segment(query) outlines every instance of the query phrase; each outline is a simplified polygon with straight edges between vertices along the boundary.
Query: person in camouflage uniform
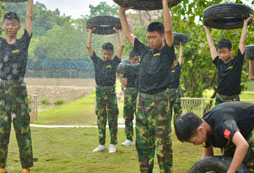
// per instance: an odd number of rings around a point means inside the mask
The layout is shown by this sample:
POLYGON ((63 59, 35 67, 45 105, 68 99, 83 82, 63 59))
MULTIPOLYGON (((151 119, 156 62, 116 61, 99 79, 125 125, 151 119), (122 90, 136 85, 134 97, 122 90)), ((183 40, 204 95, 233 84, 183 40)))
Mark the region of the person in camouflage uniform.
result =
MULTIPOLYGON (((125 122, 125 133, 127 140, 122 143, 122 145, 127 146, 133 145, 133 124, 134 114, 136 114, 136 107, 138 91, 137 91, 135 83, 136 82, 137 74, 123 74, 123 77, 119 76, 121 75, 117 73, 117 76, 121 83, 124 88, 124 106, 123 115, 125 122)), ((129 60, 130 64, 135 64, 139 63, 139 58, 138 54, 134 51, 131 51, 129 54, 129 60)))
POLYGON ((103 44, 102 49, 102 53, 103 59, 99 58, 96 54, 91 47, 92 29, 87 29, 88 35, 87 43, 87 47, 95 68, 96 93, 96 114, 98 118, 99 145, 92 151, 95 152, 102 151, 106 149, 105 145, 106 133, 106 124, 108 119, 110 133, 111 137, 111 141, 109 147, 109 153, 113 153, 116 152, 117 136, 117 128, 118 112, 119 114, 117 103, 115 88, 116 71, 117 67, 121 60, 122 50, 123 52, 124 44, 123 39, 121 34, 121 30, 117 30, 114 28, 118 35, 120 42, 120 47, 118 51, 116 56, 112 59, 114 49, 112 43, 107 43, 103 44))
POLYGON ((178 61, 175 59, 171 69, 170 82, 169 86, 167 90, 168 95, 169 99, 169 116, 173 118, 174 121, 178 116, 180 116, 182 113, 181 100, 181 95, 179 87, 180 81, 181 68, 183 52, 183 47, 182 43, 180 43, 179 50, 179 56, 178 61), (174 111, 174 117, 173 114, 173 109, 174 111))
POLYGON ((32 34, 33 0, 28 0, 27 7, 26 21, 25 30, 23 36, 19 39, 17 39, 17 34, 21 27, 20 20, 16 13, 12 12, 8 12, 4 17, 2 27, 6 35, 5 38, 0 37, 0 79, 1 77, 0 86, 0 173, 4 173, 7 172, 6 165, 9 141, 11 128, 11 123, 13 119, 14 129, 16 133, 16 137, 18 144, 20 155, 21 164, 23 169, 19 172, 24 173, 29 173, 30 169, 29 168, 33 166, 33 158, 31 134, 30 125, 30 115, 29 117, 30 110, 28 104, 27 92, 26 85, 24 82, 24 77, 26 69, 27 60, 28 56, 28 49, 30 42, 32 34))
POLYGON ((133 35, 127 21, 125 11, 131 8, 120 7, 119 11, 120 15, 120 19, 125 36, 134 49, 140 56, 140 63, 138 75, 136 82, 136 86, 138 91, 137 111, 136 118, 136 148, 140 165, 140 172, 145 173, 153 172, 154 158, 155 150, 157 155, 160 171, 166 173, 172 172, 172 162, 173 158, 172 151, 172 142, 170 136, 171 131, 170 120, 171 119, 168 115, 168 97, 166 93, 169 83, 169 77, 171 72, 168 67, 172 66, 175 57, 173 41, 174 43, 172 24, 172 20, 168 5, 169 0, 162 0, 163 8, 164 25, 159 22, 154 22, 148 25, 147 32, 147 38, 149 46, 142 43, 133 35))

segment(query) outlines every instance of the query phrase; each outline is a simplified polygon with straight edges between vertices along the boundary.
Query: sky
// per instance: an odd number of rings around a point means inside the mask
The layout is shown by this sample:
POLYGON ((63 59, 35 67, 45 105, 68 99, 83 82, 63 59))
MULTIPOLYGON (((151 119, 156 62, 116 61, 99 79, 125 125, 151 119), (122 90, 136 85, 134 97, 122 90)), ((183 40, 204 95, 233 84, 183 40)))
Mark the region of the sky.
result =
POLYGON ((113 0, 35 0, 36 3, 37 1, 46 5, 47 9, 54 10, 57 8, 60 10, 61 14, 64 14, 68 16, 72 16, 72 18, 76 19, 80 17, 81 15, 85 15, 89 14, 89 4, 96 6, 101 2, 103 2, 103 1, 110 5, 112 5, 114 4, 113 0))

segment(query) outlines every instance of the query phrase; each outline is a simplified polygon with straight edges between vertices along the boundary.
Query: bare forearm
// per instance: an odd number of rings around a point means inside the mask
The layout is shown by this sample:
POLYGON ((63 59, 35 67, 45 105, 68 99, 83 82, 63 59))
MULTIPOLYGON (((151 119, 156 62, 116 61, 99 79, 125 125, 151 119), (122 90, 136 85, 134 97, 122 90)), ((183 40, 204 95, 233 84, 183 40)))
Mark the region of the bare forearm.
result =
POLYGON ((182 64, 183 51, 183 47, 182 43, 180 43, 179 54, 179 59, 178 60, 179 64, 182 64))
POLYGON ((33 13, 33 5, 34 7, 33 2, 33 0, 28 0, 27 2, 27 6, 26 21, 26 29, 29 35, 31 36, 32 32, 32 27, 33 13))
POLYGON ((250 80, 254 80, 254 60, 250 60, 249 65, 249 78, 250 80))
POLYGON ((206 29, 205 28, 206 32, 206 36, 208 43, 210 51, 211 56, 213 60, 218 56, 218 54, 216 48, 214 44, 213 38, 212 38, 210 30, 206 29))
POLYGON ((169 47, 170 45, 170 48, 173 44, 174 39, 173 34, 172 23, 172 19, 169 9, 168 5, 168 1, 166 0, 164 0, 162 1, 163 5, 163 9, 164 23, 165 33, 166 41, 169 47))
POLYGON ((248 29, 247 24, 245 21, 244 23, 241 36, 239 46, 239 48, 242 54, 243 54, 245 50, 245 46, 247 34, 247 29, 248 31, 247 27, 248 29))
POLYGON ((89 52, 90 56, 93 54, 93 50, 91 46, 92 32, 88 32, 88 36, 86 46, 89 52))

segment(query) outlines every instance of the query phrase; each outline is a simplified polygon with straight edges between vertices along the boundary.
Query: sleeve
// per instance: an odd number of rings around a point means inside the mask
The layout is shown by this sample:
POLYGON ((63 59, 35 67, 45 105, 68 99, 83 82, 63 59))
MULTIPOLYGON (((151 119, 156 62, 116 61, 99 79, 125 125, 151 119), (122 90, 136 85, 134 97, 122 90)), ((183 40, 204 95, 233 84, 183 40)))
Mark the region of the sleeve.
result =
POLYGON ((121 59, 119 59, 116 55, 113 59, 113 62, 115 66, 116 66, 121 63, 121 59))
POLYGON ((236 120, 231 119, 229 120, 227 120, 224 122, 222 124, 219 128, 218 131, 220 136, 222 136, 227 140, 228 140, 232 141, 234 134, 239 131, 239 129, 236 122, 234 121, 236 120))
POLYGON ((242 64, 243 64, 245 52, 242 54, 240 50, 241 49, 238 49, 237 56, 234 58, 237 58, 237 63, 242 64))
POLYGON ((94 51, 93 54, 91 57, 91 59, 95 65, 97 63, 99 58, 94 51))
POLYGON ((216 67, 218 67, 220 59, 219 60, 219 56, 218 56, 213 60, 213 64, 214 63, 216 67))
POLYGON ((148 51, 146 50, 149 50, 149 47, 142 43, 136 38, 135 37, 134 46, 133 50, 139 54, 140 56, 148 51))
POLYGON ((30 37, 26 29, 24 31, 23 37, 22 35, 21 39, 24 44, 26 48, 28 48, 32 37, 32 34, 30 37))

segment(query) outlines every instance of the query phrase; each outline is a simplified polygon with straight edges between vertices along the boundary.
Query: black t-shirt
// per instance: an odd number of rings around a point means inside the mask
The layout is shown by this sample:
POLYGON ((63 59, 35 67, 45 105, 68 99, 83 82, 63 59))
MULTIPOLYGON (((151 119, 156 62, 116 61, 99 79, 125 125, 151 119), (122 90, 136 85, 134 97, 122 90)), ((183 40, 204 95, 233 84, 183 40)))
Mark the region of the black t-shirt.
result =
POLYGON ((171 71, 169 86, 168 88, 177 88, 179 87, 180 79, 181 70, 181 66, 178 62, 177 65, 172 68, 171 71))
POLYGON ((31 38, 28 34, 26 30, 25 31, 22 37, 23 38, 18 39, 12 44, 8 44, 4 38, 0 37, 0 78, 3 80, 13 80, 22 82, 23 81, 26 70, 27 61, 28 57, 28 49, 30 42, 31 38))
POLYGON ((141 58, 140 62, 140 66, 138 76, 136 81, 136 85, 139 92, 151 94, 155 94, 161 92, 162 92, 168 88, 169 82, 170 71, 169 68, 171 68, 173 62, 175 57, 174 46, 170 47, 165 43, 165 46, 159 50, 157 50, 153 49, 146 45, 142 43, 136 38, 135 40, 134 47, 134 51, 138 52, 141 58))
POLYGON ((241 85, 240 87, 241 79, 241 75, 244 57, 244 54, 241 54, 241 52, 238 48, 238 51, 237 56, 227 63, 225 63, 218 57, 215 58, 213 62, 216 66, 218 70, 218 82, 217 89, 219 94, 230 96, 232 95, 236 95, 240 94, 241 90, 241 85))
POLYGON ((132 87, 136 88, 136 84, 137 74, 133 74, 135 75, 123 75, 123 78, 127 78, 128 83, 127 81, 127 87, 132 87))
POLYGON ((108 60, 110 61, 105 61, 98 57, 95 52, 94 52, 91 58, 94 64, 95 70, 95 80, 97 85, 102 86, 111 86, 115 85, 116 76, 116 72, 117 66, 121 61, 116 55, 113 59, 108 60))
POLYGON ((210 111, 203 116, 203 120, 207 122, 211 127, 213 135, 208 135, 206 143, 205 142, 205 147, 213 146, 216 147, 223 148, 228 145, 232 143, 232 139, 235 133, 238 131, 246 138, 251 131, 254 127, 254 104, 252 104, 244 102, 237 101, 235 102, 227 102, 217 105, 210 111))

